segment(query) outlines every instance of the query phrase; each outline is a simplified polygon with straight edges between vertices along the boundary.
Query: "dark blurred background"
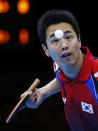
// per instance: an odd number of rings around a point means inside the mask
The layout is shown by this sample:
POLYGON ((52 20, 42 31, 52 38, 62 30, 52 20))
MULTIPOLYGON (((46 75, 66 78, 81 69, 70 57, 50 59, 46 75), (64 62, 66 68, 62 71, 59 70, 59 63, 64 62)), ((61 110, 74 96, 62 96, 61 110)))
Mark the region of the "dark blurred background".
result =
POLYGON ((2 13, 3 7, 1 3, 5 1, 0 0, 0 34, 0 62, 0 131, 13 130, 32 130, 36 131, 41 130, 46 131, 63 130, 61 131, 69 130, 69 128, 65 118, 63 109, 64 109, 60 94, 55 95, 45 101, 38 109, 34 110, 29 109, 25 109, 19 112, 15 118, 8 124, 4 123, 6 118, 12 109, 18 101, 21 94, 28 89, 37 76, 42 82, 38 88, 43 86, 50 81, 55 77, 53 70, 52 60, 49 58, 47 58, 41 48, 41 45, 38 38, 37 31, 37 22, 39 18, 42 14, 48 10, 53 9, 66 9, 71 11, 75 16, 78 21, 80 26, 82 45, 89 47, 94 56, 98 56, 97 49, 97 36, 98 24, 96 3, 87 3, 80 1, 52 0, 42 1, 43 0, 36 1, 38 0, 26 0, 29 2, 30 8, 28 12, 24 14, 19 13, 17 9, 17 5, 20 0, 5 0, 9 3, 10 7, 9 9, 5 9, 5 13, 2 13), (22 29, 26 29, 25 30, 27 34, 26 39, 24 39, 24 32, 22 37, 23 41, 21 43, 20 39, 19 34, 22 29), (7 32, 5 37, 2 35, 2 31, 7 32), (8 41, 4 41, 6 36, 8 39, 8 41))

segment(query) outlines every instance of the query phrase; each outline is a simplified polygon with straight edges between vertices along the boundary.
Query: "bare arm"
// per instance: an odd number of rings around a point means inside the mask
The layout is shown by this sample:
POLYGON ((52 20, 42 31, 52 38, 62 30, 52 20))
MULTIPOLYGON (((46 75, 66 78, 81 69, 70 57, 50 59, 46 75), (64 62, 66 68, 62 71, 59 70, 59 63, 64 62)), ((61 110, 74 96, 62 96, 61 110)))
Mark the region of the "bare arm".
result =
POLYGON ((54 94, 59 92, 60 90, 58 86, 58 84, 56 78, 53 79, 53 80, 43 87, 39 89, 42 90, 44 97, 46 97, 46 98, 54 94))

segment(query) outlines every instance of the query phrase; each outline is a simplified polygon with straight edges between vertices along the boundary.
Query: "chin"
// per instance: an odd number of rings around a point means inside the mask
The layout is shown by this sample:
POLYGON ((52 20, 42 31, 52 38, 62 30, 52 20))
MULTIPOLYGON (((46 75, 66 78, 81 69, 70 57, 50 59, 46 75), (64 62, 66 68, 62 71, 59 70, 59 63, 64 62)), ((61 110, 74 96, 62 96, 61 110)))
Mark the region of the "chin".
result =
POLYGON ((64 62, 60 65, 64 66, 68 66, 75 65, 75 61, 73 60, 71 61, 64 62))

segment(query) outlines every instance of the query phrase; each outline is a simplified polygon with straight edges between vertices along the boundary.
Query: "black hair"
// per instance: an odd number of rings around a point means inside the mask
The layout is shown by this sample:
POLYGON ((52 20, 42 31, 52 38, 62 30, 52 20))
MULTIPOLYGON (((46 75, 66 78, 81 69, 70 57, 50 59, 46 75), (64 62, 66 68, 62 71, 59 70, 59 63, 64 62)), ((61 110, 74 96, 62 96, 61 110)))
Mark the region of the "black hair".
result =
POLYGON ((54 24, 58 24, 62 22, 65 22, 71 24, 71 25, 76 33, 76 34, 79 39, 80 31, 79 26, 77 21, 74 16, 70 11, 64 10, 60 10, 52 9, 54 10, 50 10, 43 14, 38 21, 38 23, 37 30, 40 41, 42 43, 46 45, 46 30, 49 26, 54 24))

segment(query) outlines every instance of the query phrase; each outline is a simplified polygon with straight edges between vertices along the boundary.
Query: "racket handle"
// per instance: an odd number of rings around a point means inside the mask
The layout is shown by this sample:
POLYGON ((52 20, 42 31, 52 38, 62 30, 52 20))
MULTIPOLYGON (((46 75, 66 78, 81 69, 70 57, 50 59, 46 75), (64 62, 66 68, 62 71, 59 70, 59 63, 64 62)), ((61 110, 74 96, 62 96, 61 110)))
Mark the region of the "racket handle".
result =
POLYGON ((28 93, 38 86, 40 84, 40 80, 37 78, 36 78, 32 85, 31 85, 27 91, 28 93))

